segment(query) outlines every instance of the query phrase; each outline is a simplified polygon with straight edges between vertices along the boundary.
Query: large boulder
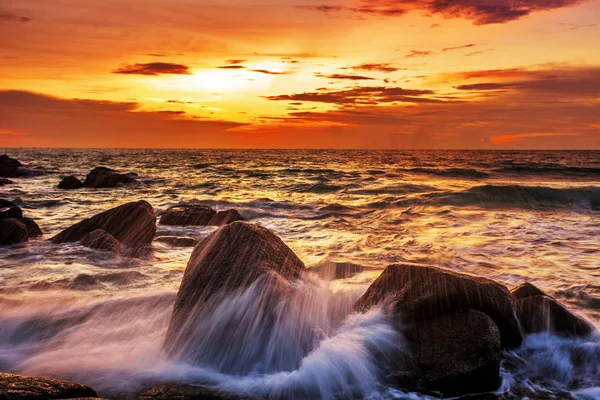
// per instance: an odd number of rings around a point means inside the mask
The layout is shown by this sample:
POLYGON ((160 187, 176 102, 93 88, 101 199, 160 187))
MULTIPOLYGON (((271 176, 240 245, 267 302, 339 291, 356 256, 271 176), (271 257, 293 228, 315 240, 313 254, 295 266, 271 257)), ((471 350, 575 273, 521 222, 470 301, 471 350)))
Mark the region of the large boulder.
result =
POLYGON ((42 174, 44 172, 39 169, 31 169, 24 166, 21 162, 17 160, 12 158, 5 154, 0 155, 0 177, 9 178, 16 178, 42 174))
POLYGON ((98 250, 111 252, 116 254, 120 254, 120 244, 118 240, 104 230, 98 229, 89 233, 81 239, 80 243, 84 246, 94 249, 98 250))
POLYGON ((64 178, 59 182, 58 187, 60 189, 66 190, 77 189, 82 188, 83 184, 77 177, 73 176, 68 176, 64 178))
POLYGON ((121 174, 117 171, 106 167, 95 167, 87 176, 83 183, 83 187, 98 188, 111 188, 123 185, 138 183, 137 181, 133 176, 133 174, 121 174))
POLYGON ((32 238, 40 236, 44 233, 42 231, 35 221, 31 218, 24 217, 21 208, 14 206, 7 210, 0 213, 0 220, 9 218, 16 219, 22 222, 26 226, 28 233, 28 238, 32 238))
POLYGON ((194 249, 187 265, 177 296, 164 347, 170 355, 182 354, 193 337, 195 321, 199 311, 208 301, 221 295, 227 295, 248 287, 260 278, 265 277, 269 279, 274 276, 285 281, 298 279, 305 270, 304 264, 284 242, 268 229, 260 226, 243 222, 234 222, 217 230, 200 242, 194 249))
POLYGON ((487 315, 478 311, 470 310, 418 322, 408 328, 404 333, 411 346, 411 353, 414 363, 410 376, 404 376, 404 386, 429 392, 438 392, 446 396, 453 396, 469 393, 476 393, 496 390, 500 382, 500 371, 501 351, 500 336, 497 326, 487 315))
POLYGON ((29 237, 27 229, 25 225, 21 220, 13 218, 5 218, 0 220, 0 246, 16 244, 21 243, 27 241, 29 237))
POLYGON ((191 203, 181 203, 171 207, 164 211, 160 219, 160 224, 165 225, 190 226, 221 226, 229 224, 236 221, 243 221, 243 218, 236 210, 232 209, 218 212, 209 206, 193 202, 191 203))
POLYGON ((163 384, 144 391, 133 397, 137 400, 239 400, 246 399, 248 398, 230 394, 214 389, 200 386, 185 384, 163 384))
POLYGON ((522 330, 528 334, 543 332, 547 331, 558 335, 570 337, 585 336, 591 334, 594 330, 593 326, 582 318, 573 313, 555 299, 547 295, 538 288, 529 283, 524 283, 512 290, 513 295, 516 299, 516 309, 521 325, 522 330))
POLYGON ((489 279, 464 274, 436 267, 405 264, 389 265, 373 283, 355 305, 356 310, 364 311, 375 305, 385 302, 391 313, 402 316, 403 320, 409 323, 434 318, 451 313, 472 309, 485 313, 492 319, 499 329, 503 348, 514 348, 520 346, 522 339, 510 291, 503 285, 489 279))
POLYGON ((115 238, 121 243, 130 246, 140 246, 148 244, 152 242, 156 229, 156 218, 152 207, 147 201, 141 201, 128 203, 101 213, 90 218, 84 220, 66 229, 51 239, 54 244, 78 241, 88 234, 98 229, 104 230, 115 238))
POLYGON ((91 388, 81 384, 55 379, 40 377, 31 377, 5 373, 0 373, 0 399, 7 400, 34 400, 57 399, 97 398, 96 392, 91 388))

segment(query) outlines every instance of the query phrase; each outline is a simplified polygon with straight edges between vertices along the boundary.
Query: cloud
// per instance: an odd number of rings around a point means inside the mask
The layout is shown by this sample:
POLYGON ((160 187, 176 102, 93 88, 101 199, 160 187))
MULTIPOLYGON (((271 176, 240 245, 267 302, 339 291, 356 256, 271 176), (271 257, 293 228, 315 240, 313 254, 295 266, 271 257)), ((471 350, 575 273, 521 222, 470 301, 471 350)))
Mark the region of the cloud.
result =
POLYGON ((231 65, 219 66, 216 68, 223 69, 246 69, 246 67, 242 65, 237 65, 237 64, 235 65, 231 65))
POLYGON ((425 102, 440 102, 441 100, 433 98, 422 97, 435 94, 432 90, 423 90, 396 88, 379 87, 356 87, 352 89, 337 91, 329 91, 307 92, 289 95, 265 96, 266 99, 274 101, 285 101, 300 102, 304 101, 325 103, 329 103, 339 105, 357 105, 386 103, 397 102, 418 103, 425 102))
POLYGON ((231 59, 224 61, 228 64, 240 64, 245 62, 248 60, 242 59, 231 59))
POLYGON ((291 71, 273 71, 262 69, 254 69, 249 71, 259 73, 265 74, 276 75, 286 75, 293 74, 293 72, 291 71))
POLYGON ((423 57, 434 54, 434 52, 433 51, 421 50, 412 50, 404 56, 406 57, 404 58, 412 58, 423 57))
POLYGON ((10 21, 26 23, 27 22, 29 22, 33 19, 29 17, 19 16, 14 14, 8 13, 3 13, 1 14, 0 15, 0 22, 2 21, 6 21, 10 22, 10 21))
POLYGON ((181 64, 158 62, 153 62, 149 63, 139 63, 126 65, 111 72, 118 74, 128 74, 147 75, 152 76, 166 74, 189 75, 190 73, 188 66, 181 64))
POLYGON ((460 50, 470 48, 477 46, 477 44, 468 44, 464 45, 444 48, 440 51, 445 52, 457 50, 460 50))
POLYGON ((355 70, 362 71, 376 72, 391 73, 400 70, 400 68, 393 67, 390 63, 364 63, 359 65, 351 67, 350 68, 355 70))
POLYGON ((375 78, 360 75, 340 74, 334 74, 326 75, 319 73, 315 73, 314 76, 319 77, 330 79, 339 80, 351 80, 358 81, 371 80, 375 80, 375 78))
POLYGON ((446 18, 461 18, 471 21, 476 25, 503 23, 519 19, 533 13, 561 8, 579 4, 587 0, 543 0, 539 1, 527 0, 362 0, 363 6, 352 7, 319 5, 299 6, 299 8, 323 12, 329 14, 342 12, 384 17, 392 17, 401 16, 410 12, 424 12, 431 15, 440 15, 446 18))

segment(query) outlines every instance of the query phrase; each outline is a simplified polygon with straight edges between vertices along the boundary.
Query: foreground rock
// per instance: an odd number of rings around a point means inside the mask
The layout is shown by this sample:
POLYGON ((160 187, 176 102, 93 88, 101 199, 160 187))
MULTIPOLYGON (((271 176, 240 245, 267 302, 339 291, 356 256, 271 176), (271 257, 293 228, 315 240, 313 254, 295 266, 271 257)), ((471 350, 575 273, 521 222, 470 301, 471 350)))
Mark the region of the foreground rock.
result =
POLYGON ((213 389, 198 386, 183 384, 164 384, 145 391, 135 397, 136 400, 235 400, 250 399, 243 397, 237 396, 213 389))
POLYGON ((435 267, 412 265, 390 265, 355 304, 356 310, 365 311, 377 305, 382 305, 399 331, 403 333, 408 341, 409 355, 403 359, 400 355, 392 375, 396 384, 422 392, 439 392, 446 396, 451 396, 497 390, 500 380, 499 374, 501 349, 516 347, 521 344, 522 338, 514 311, 511 294, 503 285, 487 279, 461 274, 435 267))
POLYGON ((8 179, 4 178, 0 178, 0 187, 3 186, 11 184, 15 183, 14 182, 8 179))
POLYGON ((212 208, 203 204, 189 203, 183 203, 171 207, 164 212, 160 219, 160 224, 165 225, 190 226, 221 226, 229 224, 236 221, 243 221, 242 216, 234 209, 218 212, 212 208))
POLYGON ((81 239, 81 244, 87 247, 98 250, 112 252, 110 253, 120 254, 120 244, 118 240, 103 230, 97 229, 88 234, 81 239))
POLYGON ((0 373, 0 399, 7 400, 33 400, 56 399, 97 398, 96 392, 90 387, 80 384, 61 380, 39 377, 29 377, 12 374, 0 373))
POLYGON ((266 228, 243 222, 235 222, 219 229, 201 241, 194 249, 187 265, 177 296, 165 343, 165 349, 172 355, 178 355, 186 352, 191 340, 198 312, 207 301, 219 294, 229 294, 238 289, 245 289, 261 277, 281 279, 288 281, 298 279, 305 269, 304 264, 282 240, 266 228))
POLYGON ((117 171, 106 167, 95 167, 87 176, 83 183, 83 187, 98 188, 111 188, 123 185, 134 184, 139 183, 132 177, 136 174, 121 174, 117 171))
POLYGON ((528 334, 543 332, 547 331, 558 335, 571 337, 578 336, 585 336, 591 334, 594 330, 593 326, 570 311, 555 299, 547 295, 542 291, 530 283, 524 283, 511 291, 516 300, 516 309, 523 331, 528 334))
POLYGON ((58 189, 69 190, 82 188, 83 184, 79 179, 74 176, 68 176, 64 178, 63 178, 58 185, 58 189))
POLYGON ((4 218, 0 220, 0 246, 10 245, 25 242, 29 239, 27 228, 23 222, 18 219, 12 218, 4 218))
POLYGON ((12 158, 5 154, 0 155, 0 177, 9 178, 15 178, 24 177, 42 174, 44 172, 39 169, 34 169, 28 168, 21 163, 17 160, 12 158))
POLYGON ((199 240, 192 238, 188 237, 168 236, 160 236, 155 239, 155 241, 167 244, 174 247, 195 247, 199 242, 199 240))
POLYGON ((128 203, 104 212, 82 221, 66 229, 51 239, 54 244, 78 241, 88 234, 99 229, 104 231, 111 235, 121 243, 130 246, 140 246, 150 244, 156 231, 156 218, 152 207, 147 201, 141 201, 128 203))
POLYGON ((0 208, 6 208, 15 207, 16 205, 15 203, 8 200, 2 199, 0 199, 0 208))

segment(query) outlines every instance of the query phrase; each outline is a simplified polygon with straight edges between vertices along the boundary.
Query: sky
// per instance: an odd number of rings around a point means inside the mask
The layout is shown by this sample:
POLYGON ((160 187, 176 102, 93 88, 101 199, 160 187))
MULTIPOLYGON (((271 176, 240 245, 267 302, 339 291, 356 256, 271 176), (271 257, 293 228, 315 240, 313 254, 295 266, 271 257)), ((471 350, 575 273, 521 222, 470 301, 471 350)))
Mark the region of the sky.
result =
POLYGON ((0 147, 255 148, 512 149, 600 149, 600 0, 104 0, 0 0, 0 147))

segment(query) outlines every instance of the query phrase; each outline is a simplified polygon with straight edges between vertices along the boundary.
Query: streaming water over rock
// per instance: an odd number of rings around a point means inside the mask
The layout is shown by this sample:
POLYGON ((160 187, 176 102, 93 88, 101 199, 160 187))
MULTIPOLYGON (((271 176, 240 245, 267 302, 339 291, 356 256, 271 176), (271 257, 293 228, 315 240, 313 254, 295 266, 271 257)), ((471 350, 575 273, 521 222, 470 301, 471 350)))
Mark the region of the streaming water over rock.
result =
MULTIPOLYGON (((0 198, 12 201, 39 224, 45 235, 25 243, 0 249, 0 371, 32 375, 46 375, 88 384, 102 396, 121 397, 165 381, 209 385, 240 395, 276 398, 422 398, 426 397, 386 385, 386 356, 405 350, 406 343, 378 308, 361 315, 353 311, 353 304, 388 264, 406 262, 428 263, 497 280, 511 287, 527 279, 597 326, 600 320, 599 222, 600 154, 592 152, 553 153, 290 151, 12 150, 8 154, 30 167, 42 166, 48 174, 10 179, 17 183, 0 187, 0 198), (44 241, 79 221, 125 203, 144 199, 150 203, 159 214, 177 203, 197 199, 219 211, 235 208, 246 220, 272 229, 307 265, 352 265, 352 273, 336 273, 306 275, 284 286, 277 296, 268 295, 272 283, 265 279, 220 298, 203 311, 191 351, 179 358, 167 357, 163 347, 178 288, 192 249, 154 240, 150 252, 133 257, 126 253, 119 255, 87 248, 77 242, 54 244, 44 241), (65 175, 81 176, 100 165, 138 174, 139 185, 114 188, 60 190, 56 186, 65 175)), ((543 333, 526 336, 521 347, 504 351, 500 394, 506 397, 600 399, 600 337, 562 338, 543 333)), ((201 240, 217 228, 210 226, 170 226, 158 224, 156 236, 201 240)))

